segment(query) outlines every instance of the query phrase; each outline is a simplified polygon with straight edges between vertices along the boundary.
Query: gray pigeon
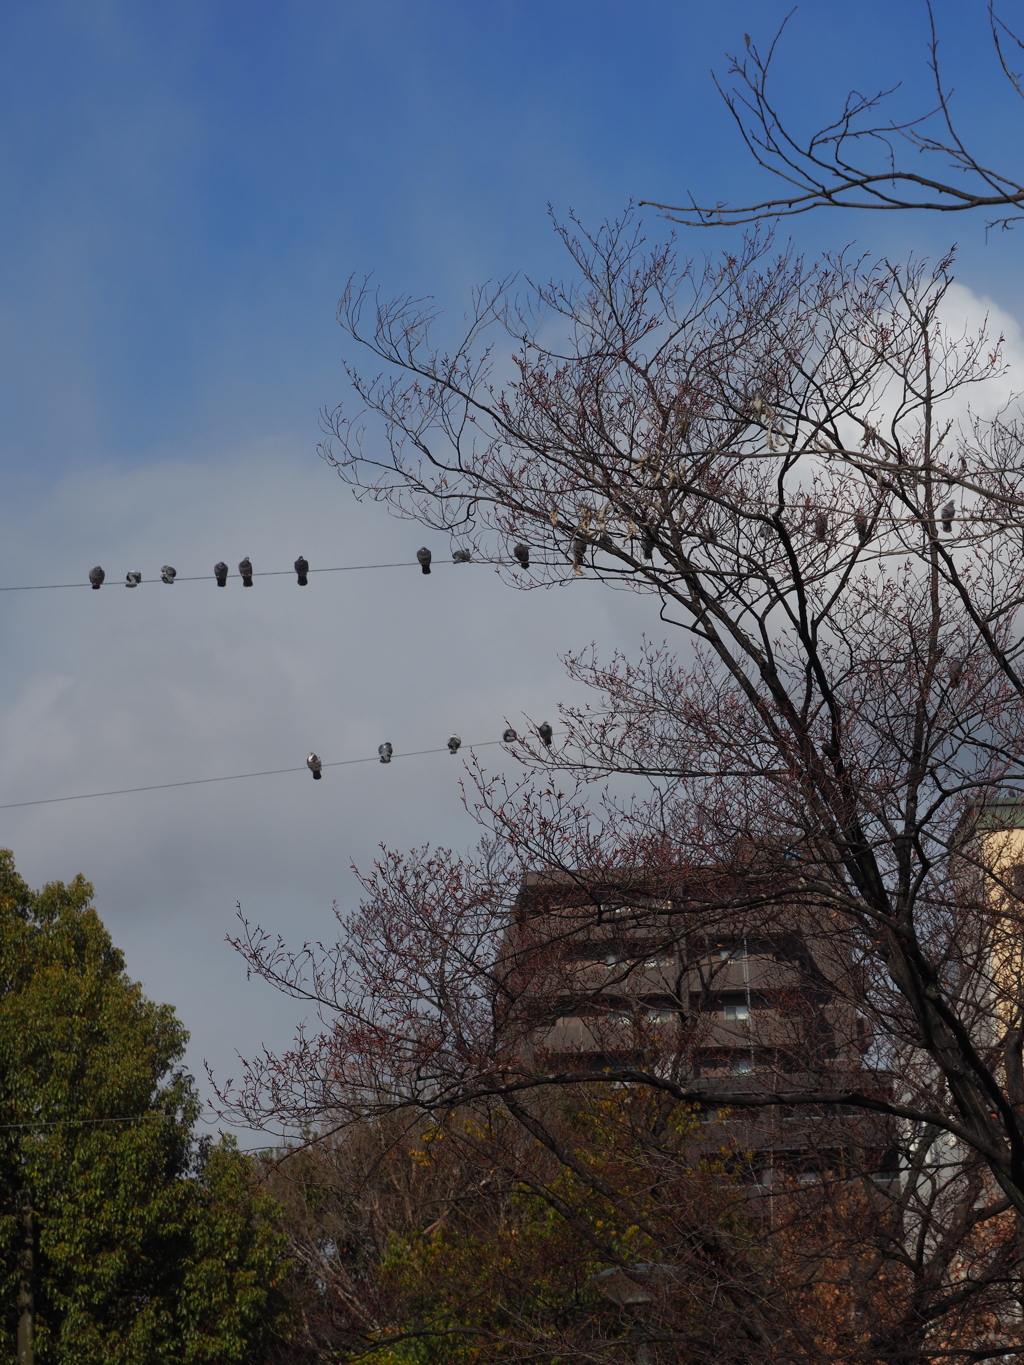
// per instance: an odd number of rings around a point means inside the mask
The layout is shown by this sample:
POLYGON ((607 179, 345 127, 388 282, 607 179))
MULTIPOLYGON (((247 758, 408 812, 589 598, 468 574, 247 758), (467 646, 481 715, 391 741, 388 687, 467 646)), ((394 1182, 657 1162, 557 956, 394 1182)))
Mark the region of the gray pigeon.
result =
POLYGON ((515 729, 509 727, 504 730, 502 737, 502 741, 505 743, 513 743, 517 741, 518 737, 515 729))
POLYGON ((430 549, 426 547, 422 547, 416 552, 416 557, 421 567, 423 574, 427 575, 431 573, 431 563, 432 555, 430 549))
POLYGON ((320 780, 322 776, 322 764, 320 758, 314 753, 310 753, 307 758, 306 762, 315 780, 320 780))
POLYGON ((546 747, 550 747, 552 742, 553 732, 551 725, 547 722, 543 722, 538 728, 538 733, 542 741, 546 747))
POLYGON ((228 566, 225 562, 221 561, 214 566, 214 572, 217 584, 220 587, 226 586, 229 570, 228 566))
POLYGON ((173 585, 176 577, 176 571, 172 566, 166 565, 161 568, 161 579, 166 584, 173 585))
POLYGON ((521 566, 525 569, 529 569, 530 559, 529 547, 523 543, 517 543, 513 550, 513 554, 521 566))
POLYGON ((306 586, 308 582, 309 563, 301 554, 298 559, 294 562, 294 568, 297 575, 299 586, 306 586))
POLYGON ((96 566, 89 572, 89 580, 94 590, 99 590, 105 578, 105 573, 101 566, 96 566))
POLYGON ((392 744, 388 741, 378 746, 378 752, 381 763, 387 764, 391 761, 393 750, 392 744))
POLYGON ((458 563, 467 563, 471 562, 471 552, 469 549, 461 548, 453 551, 453 562, 458 563))
POLYGON ((941 508, 942 530, 947 534, 952 532, 952 525, 955 514, 955 502, 949 501, 941 508))
POLYGON ((456 734, 452 734, 447 741, 447 746, 451 755, 455 757, 462 742, 460 736, 456 734))
POLYGON ((142 580, 142 574, 138 571, 129 571, 126 576, 126 587, 133 588, 140 584, 142 580))
POLYGON ((251 561, 249 557, 245 557, 239 564, 239 571, 242 577, 243 585, 246 587, 253 586, 253 569, 251 561))

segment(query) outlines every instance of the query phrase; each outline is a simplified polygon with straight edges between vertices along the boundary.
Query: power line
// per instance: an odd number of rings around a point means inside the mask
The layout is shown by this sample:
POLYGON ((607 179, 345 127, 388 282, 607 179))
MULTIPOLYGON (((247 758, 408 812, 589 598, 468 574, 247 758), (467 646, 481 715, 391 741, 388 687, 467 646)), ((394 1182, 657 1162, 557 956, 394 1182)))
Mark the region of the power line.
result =
MULTIPOLYGON (((362 571, 396 568, 422 568, 417 560, 375 564, 361 564, 305 569, 306 574, 362 571)), ((0 592, 52 590, 83 588, 93 588, 88 579, 71 583, 0 586, 0 592)), ((506 558, 483 558, 475 557, 469 560, 457 560, 431 559, 431 568, 470 564, 514 567, 513 560, 506 558)), ((240 580, 244 577, 295 576, 297 571, 293 568, 289 569, 266 571, 255 571, 250 575, 229 572, 226 577, 240 580)), ((214 581, 216 576, 211 574, 174 576, 173 583, 214 581)), ((566 567, 567 561, 531 558, 530 567, 566 567)), ((166 582, 162 577, 139 578, 134 586, 166 582)), ((105 587, 115 587, 117 583, 111 582, 105 587)))
POLYGON ((149 1114, 129 1116, 115 1116, 95 1118, 67 1119, 0 1124, 0 1132, 18 1129, 38 1130, 62 1126, 84 1126, 96 1124, 125 1123, 156 1119, 169 1122, 181 1122, 176 1116, 154 1112, 149 1114))
MULTIPOLYGON (((418 567, 415 560, 383 564, 364 564, 308 569, 308 573, 326 573, 383 569, 398 567, 418 567)), ((74 583, 22 585, 0 587, 0 592, 45 590, 73 588, 92 588, 89 580, 74 583)), ((296 571, 292 569, 274 571, 256 571, 250 577, 295 575, 296 571)), ((188 576, 179 576, 174 579, 176 583, 191 581, 211 581, 214 576, 210 574, 188 576)), ((139 584, 162 583, 162 578, 156 577, 149 579, 140 579, 139 584)), ((227 577, 241 579, 242 575, 238 573, 229 573, 227 577)), ((500 562, 476 560, 471 562, 500 562)), ((447 561, 438 561, 443 564, 447 561)))
MULTIPOLYGON (((303 765, 284 769, 253 772, 143 786, 127 789, 122 789, 8 803, 0 805, 1 810, 137 793, 207 784, 281 774, 307 772, 307 766, 303 765)), ((377 756, 323 762, 321 767, 346 766, 381 761, 377 756)), ((452 752, 446 747, 392 754, 393 759, 452 752)), ((491 746, 504 743, 503 739, 464 746, 469 749, 491 746)))

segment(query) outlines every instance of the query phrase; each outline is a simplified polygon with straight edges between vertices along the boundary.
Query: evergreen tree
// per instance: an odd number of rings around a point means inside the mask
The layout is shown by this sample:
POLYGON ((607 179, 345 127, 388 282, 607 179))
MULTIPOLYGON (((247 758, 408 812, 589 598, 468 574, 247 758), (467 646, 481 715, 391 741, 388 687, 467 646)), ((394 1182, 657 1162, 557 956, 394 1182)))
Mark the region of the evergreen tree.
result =
POLYGON ((251 1185, 248 1161, 228 1142, 196 1141, 193 1130, 200 1108, 192 1079, 179 1068, 188 1035, 170 1006, 151 1003, 125 972, 123 960, 91 904, 92 887, 81 877, 33 892, 16 873, 11 853, 0 850, 0 1246, 3 1250, 4 1359, 15 1360, 23 1216, 18 1205, 30 1202, 36 1229, 34 1282, 36 1359, 43 1365, 161 1365, 165 1362, 245 1362, 258 1360, 282 1313, 276 1288, 283 1257, 274 1201, 251 1185))

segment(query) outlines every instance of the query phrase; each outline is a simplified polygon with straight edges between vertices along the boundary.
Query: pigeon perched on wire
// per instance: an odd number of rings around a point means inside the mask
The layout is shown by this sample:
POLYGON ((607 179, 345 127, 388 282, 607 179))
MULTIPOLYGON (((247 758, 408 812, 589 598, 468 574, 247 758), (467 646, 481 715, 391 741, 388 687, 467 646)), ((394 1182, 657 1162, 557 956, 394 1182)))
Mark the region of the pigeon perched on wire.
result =
POLYGON ((423 574, 428 576, 431 572, 431 563, 432 555, 430 549, 426 547, 422 547, 417 551, 416 556, 421 568, 423 574))
POLYGON ((310 753, 307 758, 306 762, 315 780, 320 780, 322 776, 322 763, 319 757, 314 753, 310 753))
POLYGON ((245 587, 253 586, 253 569, 251 561, 249 557, 245 557, 239 564, 239 572, 245 587))
POLYGON ((467 563, 471 562, 471 552, 469 549, 461 548, 453 551, 453 562, 458 563, 467 563))
POLYGON ((176 571, 174 567, 166 565, 161 568, 161 580, 166 584, 173 585, 176 577, 176 571))
POLYGON ((953 521, 955 514, 955 503, 951 500, 944 505, 941 510, 941 523, 943 532, 948 533, 952 532, 953 521))
POLYGON ((391 742, 386 742, 378 746, 378 752, 381 763, 387 764, 391 762, 393 752, 393 748, 391 742))
POLYGON ((221 561, 214 566, 214 572, 217 584, 220 588, 226 586, 229 572, 229 567, 225 562, 221 561))
POLYGON ((546 747, 550 747, 552 742, 553 734, 553 730, 551 726, 548 722, 543 722, 538 728, 538 733, 543 743, 546 747))
POLYGON ((101 566, 95 566, 89 573, 89 580, 94 590, 99 590, 105 578, 105 573, 101 566))
POLYGON ((305 586, 309 583, 307 577, 309 570, 309 566, 308 561, 301 555, 294 563, 294 569, 297 575, 298 586, 305 586))
POLYGON ((133 588, 140 584, 142 580, 142 574, 138 571, 129 571, 126 576, 126 587, 133 588))
POLYGON ((504 731, 502 735, 502 742, 507 743, 513 743, 517 741, 518 737, 516 730, 508 726, 504 731))
POLYGON ((452 734, 447 741, 447 746, 451 755, 455 757, 462 742, 461 737, 457 734, 452 734))

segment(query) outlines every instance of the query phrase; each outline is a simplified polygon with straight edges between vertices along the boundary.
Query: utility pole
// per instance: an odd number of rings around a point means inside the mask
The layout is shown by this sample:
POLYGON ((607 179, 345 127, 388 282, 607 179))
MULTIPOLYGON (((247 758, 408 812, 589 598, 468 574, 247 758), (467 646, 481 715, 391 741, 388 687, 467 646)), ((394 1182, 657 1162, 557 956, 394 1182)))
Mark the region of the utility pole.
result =
POLYGON ((34 1365, 35 1273, 35 1222, 30 1191, 24 1189, 19 1195, 18 1204, 21 1215, 21 1243, 18 1260, 19 1271, 17 1356, 19 1365, 34 1365))

